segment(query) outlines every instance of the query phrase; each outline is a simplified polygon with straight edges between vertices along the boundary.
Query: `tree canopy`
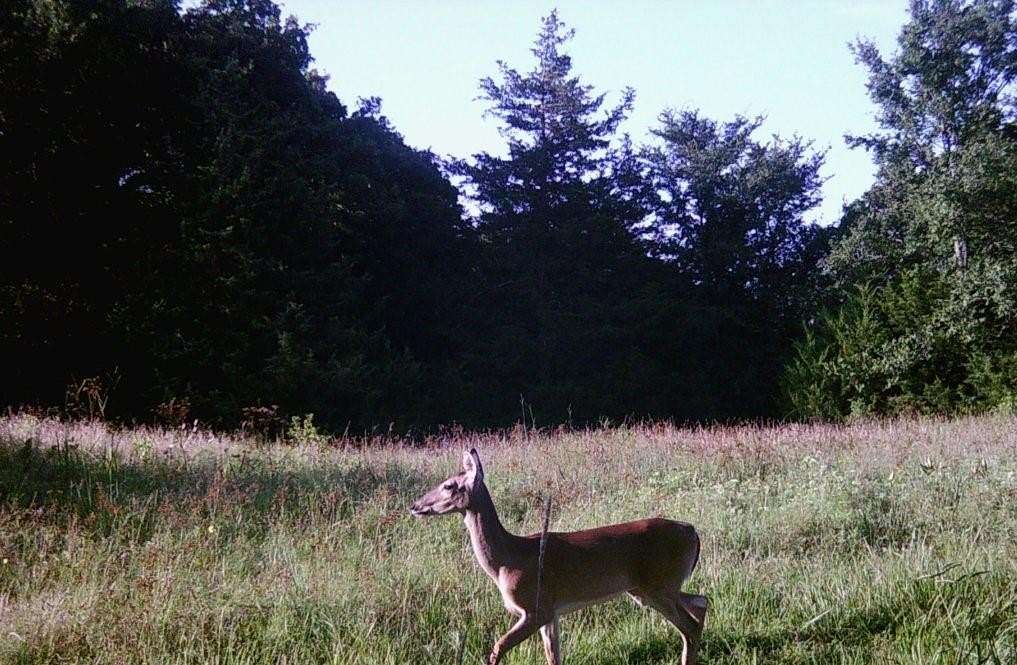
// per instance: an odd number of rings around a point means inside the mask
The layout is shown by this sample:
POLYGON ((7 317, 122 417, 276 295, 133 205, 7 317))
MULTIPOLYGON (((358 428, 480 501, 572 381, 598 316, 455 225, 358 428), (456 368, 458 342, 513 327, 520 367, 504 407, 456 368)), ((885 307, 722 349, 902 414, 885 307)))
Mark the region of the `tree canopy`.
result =
POLYGON ((316 422, 335 431, 422 430, 448 425, 500 427, 522 419, 538 425, 646 417, 693 421, 971 410, 1017 403, 1017 271, 1014 4, 1000 0, 914 0, 896 52, 887 58, 864 39, 853 45, 878 112, 880 131, 847 140, 871 152, 879 170, 875 184, 830 228, 809 221, 820 199, 824 154, 799 136, 758 139, 763 118, 708 119, 695 109, 667 109, 642 143, 624 133, 636 96, 630 88, 610 97, 578 75, 568 51, 573 33, 554 11, 542 20, 527 68, 503 62, 478 87, 505 140, 505 152, 446 159, 408 146, 374 98, 345 104, 314 65, 305 27, 269 0, 209 0, 185 10, 174 0, 12 0, 0 21, 0 274, 1 404, 74 408, 99 403, 101 415, 130 419, 195 419, 226 427, 264 417, 316 422))
POLYGON ((1017 19, 1013 1, 914 0, 899 39, 899 51, 887 59, 869 42, 860 41, 853 47, 859 62, 869 70, 869 93, 878 110, 881 132, 848 140, 872 151, 880 172, 871 190, 847 209, 827 263, 846 303, 839 312, 829 314, 800 347, 798 360, 789 367, 790 395, 799 415, 834 417, 850 413, 949 412, 1012 407, 1017 403, 1017 214, 1017 137, 1014 86, 1017 69, 1017 19))

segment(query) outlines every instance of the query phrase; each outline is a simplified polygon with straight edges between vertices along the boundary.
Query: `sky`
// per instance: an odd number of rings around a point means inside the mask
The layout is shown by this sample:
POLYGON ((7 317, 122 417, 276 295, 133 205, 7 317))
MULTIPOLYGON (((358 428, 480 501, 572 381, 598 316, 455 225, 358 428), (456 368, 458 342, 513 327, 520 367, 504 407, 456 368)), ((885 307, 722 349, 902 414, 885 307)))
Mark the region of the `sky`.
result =
POLYGON ((874 109, 866 93, 866 70, 855 62, 847 44, 862 36, 875 42, 885 56, 893 52, 901 25, 907 20, 906 0, 601 0, 544 2, 537 0, 283 0, 283 13, 316 25, 309 41, 316 68, 330 76, 330 87, 352 111, 360 97, 380 96, 383 112, 411 146, 458 158, 484 151, 502 155, 504 147, 495 118, 484 118, 485 103, 477 99, 479 79, 496 75, 498 59, 525 73, 534 66, 530 50, 542 18, 556 7, 560 18, 577 32, 568 49, 576 75, 613 103, 626 85, 636 90, 635 111, 621 129, 639 143, 647 141, 664 108, 699 109, 703 115, 722 122, 739 115, 766 117, 755 138, 799 135, 827 152, 823 204, 811 218, 824 224, 837 221, 843 204, 861 195, 872 182, 874 169, 869 154, 845 147, 844 133, 862 134, 875 130, 874 109))

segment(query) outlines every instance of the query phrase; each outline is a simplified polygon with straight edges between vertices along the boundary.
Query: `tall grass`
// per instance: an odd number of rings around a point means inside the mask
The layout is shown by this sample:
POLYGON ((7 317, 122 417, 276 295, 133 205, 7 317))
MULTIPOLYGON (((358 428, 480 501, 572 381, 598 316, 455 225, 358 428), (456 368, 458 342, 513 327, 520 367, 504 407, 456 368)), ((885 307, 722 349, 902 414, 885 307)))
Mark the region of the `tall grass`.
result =
MULTIPOLYGON (((703 556, 688 588, 712 598, 702 654, 705 663, 1017 663, 1017 420, 1009 418, 875 422, 846 426, 801 426, 688 429, 652 426, 541 434, 449 435, 415 448, 381 440, 368 447, 272 444, 187 430, 126 429, 13 415, 0 421, 0 662, 454 664, 461 648, 467 663, 478 663, 510 622, 494 587, 473 562, 462 523, 455 517, 413 520, 406 508, 418 494, 457 468, 461 448, 476 446, 484 457, 487 479, 506 526, 522 533, 539 530, 543 495, 554 498, 553 530, 568 530, 656 514, 694 522, 704 541, 703 556)), ((623 600, 569 615, 563 622, 563 647, 568 664, 678 663, 679 635, 658 617, 623 600)), ((533 639, 508 657, 507 663, 543 662, 533 639)))

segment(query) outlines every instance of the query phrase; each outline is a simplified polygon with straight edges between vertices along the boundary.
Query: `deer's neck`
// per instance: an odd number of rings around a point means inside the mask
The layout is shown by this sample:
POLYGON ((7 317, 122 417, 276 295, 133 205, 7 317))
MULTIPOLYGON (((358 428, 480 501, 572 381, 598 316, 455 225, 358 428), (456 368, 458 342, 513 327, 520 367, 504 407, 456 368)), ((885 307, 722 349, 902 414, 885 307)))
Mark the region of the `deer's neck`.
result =
POLYGON ((498 517, 492 498, 484 485, 480 485, 475 491, 471 507, 465 512, 464 520, 469 533, 474 553, 480 565, 490 577, 497 579, 500 568, 509 563, 510 547, 514 537, 505 530, 498 517))

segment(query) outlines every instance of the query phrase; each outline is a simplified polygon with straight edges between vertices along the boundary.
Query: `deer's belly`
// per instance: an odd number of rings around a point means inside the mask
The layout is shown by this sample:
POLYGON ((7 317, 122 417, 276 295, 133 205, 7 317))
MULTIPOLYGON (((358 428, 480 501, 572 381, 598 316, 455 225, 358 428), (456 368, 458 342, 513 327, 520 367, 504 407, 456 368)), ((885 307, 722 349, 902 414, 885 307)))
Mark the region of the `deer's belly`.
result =
POLYGON ((567 614, 594 605, 613 600, 619 597, 624 592, 614 592, 610 594, 594 598, 582 599, 558 604, 556 609, 558 614, 567 614))
MULTIPOLYGON (((555 613, 567 613, 610 600, 632 589, 634 585, 630 576, 623 572, 586 576, 577 572, 573 575, 560 575, 548 580, 544 580, 540 595, 541 612, 551 610, 555 613)), ((534 580, 528 578, 521 580, 519 576, 508 574, 504 572, 495 579, 505 607, 512 614, 519 616, 534 610, 535 588, 534 580)))

